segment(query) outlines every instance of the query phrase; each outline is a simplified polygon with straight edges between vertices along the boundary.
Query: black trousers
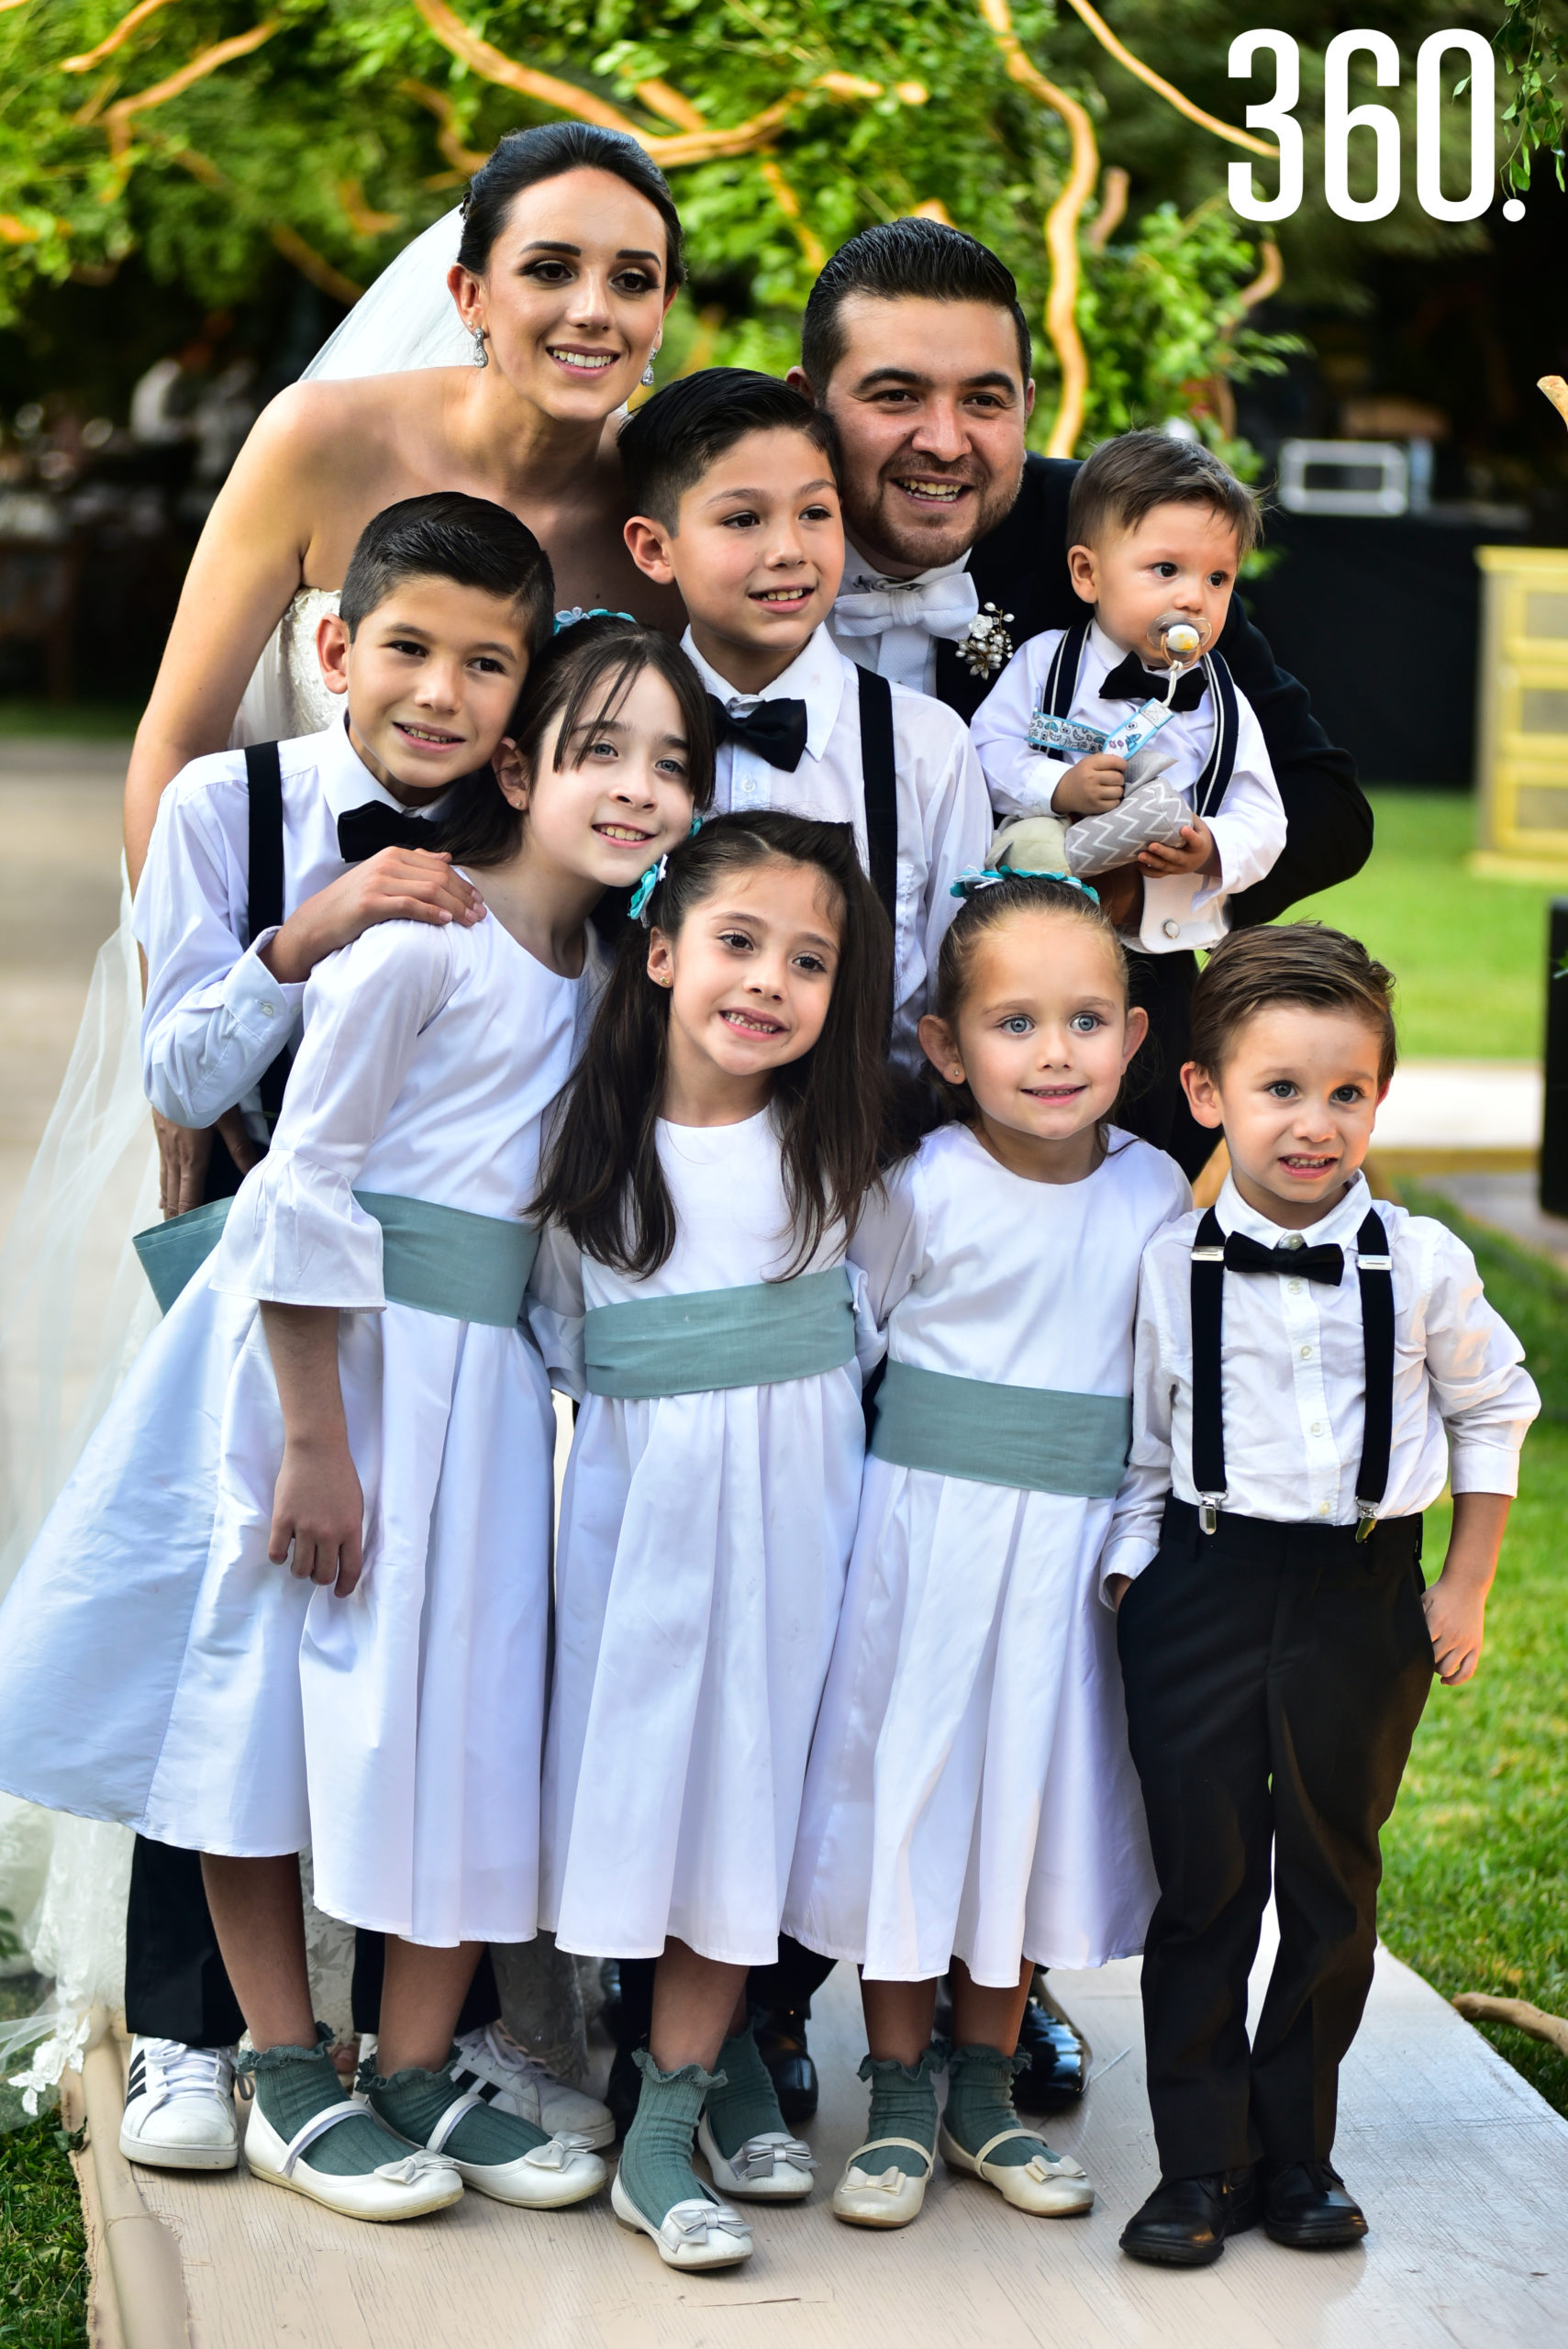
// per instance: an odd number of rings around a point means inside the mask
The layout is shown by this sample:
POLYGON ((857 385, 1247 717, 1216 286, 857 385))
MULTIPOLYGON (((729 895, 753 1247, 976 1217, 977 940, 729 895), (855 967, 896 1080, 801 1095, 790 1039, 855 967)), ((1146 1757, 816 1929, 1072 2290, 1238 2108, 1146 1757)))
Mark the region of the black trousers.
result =
MULTIPOLYGON (((790 1936, 780 1933, 778 1958, 773 1965, 751 1968, 746 1990, 751 2005, 767 2008, 784 2006, 808 2012, 811 1998, 830 1975, 837 1961, 808 1950, 790 1936)), ((619 1960, 621 1995, 628 2032, 633 2044, 645 2043, 651 2031, 655 1959, 638 1958, 619 1960)))
POLYGON ((1142 1982, 1149 2094, 1162 2175, 1187 2177, 1241 2166, 1253 2160, 1328 2160, 1334 2141, 1339 2065, 1357 2030, 1373 1978, 1381 1826, 1390 1813, 1434 1670, 1421 1599, 1420 1519, 1390 1520, 1359 1546, 1348 1529, 1273 1525, 1222 1515, 1215 1536, 1200 1535, 1195 1508, 1170 1501, 1158 1556, 1127 1593, 1117 1623, 1132 1753, 1140 1777, 1160 1893, 1146 1941, 1142 1982), (1254 2040, 1247 2042, 1247 1986, 1272 1881, 1281 1943, 1254 2040))
POLYGON ((1201 1127, 1193 1117, 1179 1076, 1183 1063, 1190 1055, 1190 998, 1197 974, 1196 957, 1187 949, 1165 954, 1129 953, 1130 996, 1149 1016, 1149 1034, 1130 1065, 1116 1122, 1170 1153, 1193 1180, 1219 1142, 1218 1131, 1201 1127))

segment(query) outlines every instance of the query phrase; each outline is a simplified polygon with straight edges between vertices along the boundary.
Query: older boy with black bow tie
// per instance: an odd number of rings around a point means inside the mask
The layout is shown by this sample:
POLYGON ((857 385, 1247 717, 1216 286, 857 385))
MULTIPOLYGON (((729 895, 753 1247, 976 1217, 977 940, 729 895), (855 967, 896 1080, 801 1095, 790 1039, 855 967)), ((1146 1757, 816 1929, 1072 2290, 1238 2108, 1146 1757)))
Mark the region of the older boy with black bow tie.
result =
POLYGON ((618 443, 635 514, 625 531, 633 557, 652 580, 679 587, 691 618, 684 643, 709 693, 719 741, 715 804, 725 812, 770 807, 853 826, 862 856, 895 930, 894 1054, 911 1070, 923 1064, 915 1036, 940 941, 957 907, 950 890, 963 870, 982 865, 991 828, 984 782, 962 721, 941 705, 859 667, 835 646, 827 626, 844 562, 836 438, 829 421, 790 385, 751 371, 711 369, 675 382, 651 398, 624 426, 618 443))
POLYGON ((1133 1438, 1118 1540, 1100 1560, 1117 1625, 1133 1757, 1142 1783, 1160 1896, 1147 1935, 1142 1975, 1148 2084, 1162 2181, 1122 2233, 1122 2250, 1151 2264, 1202 2266, 1220 2256, 1227 2237, 1260 2222, 1277 2243, 1323 2252, 1358 2242, 1367 2220, 1332 2165, 1339 2066, 1354 2036, 1373 1979, 1380 1841, 1435 1671, 1451 1687, 1474 1674, 1522 1440, 1540 1406, 1518 1341, 1485 1300, 1471 1252, 1445 1227, 1372 1197, 1361 1170, 1396 1060, 1390 974, 1353 939, 1306 923, 1240 932, 1215 951, 1195 989, 1186 1087, 1202 1125, 1225 1132, 1231 1170, 1215 1208, 1172 1222, 1144 1251, 1136 1331, 1133 1438), (1280 1942, 1256 2030, 1248 2038, 1248 1982, 1272 1888, 1280 1942), (1420 1570, 1422 1518, 1450 1483, 1453 1526, 1440 1575, 1427 1588, 1420 1570))
MULTIPOLYGON (((1226 625, 1240 562, 1258 537, 1253 496, 1208 450, 1157 433, 1136 431, 1102 444, 1074 475, 1069 505, 1069 570, 1084 614, 1073 628, 1040 633, 1015 656, 973 720, 973 734, 995 807, 1005 817, 1095 819, 1097 833, 1119 812, 1129 763, 1139 743, 1168 764, 1158 784, 1173 819, 1158 836, 1132 818, 1151 795, 1127 799, 1122 862, 1114 871, 1074 861, 1072 831, 1055 834, 1072 868, 1090 873, 1129 950, 1134 997, 1151 1017, 1143 1087, 1134 1068, 1132 1125, 1196 1174, 1215 1140, 1192 1120, 1178 1076, 1187 1054, 1187 1003, 1196 974, 1195 949, 1212 948, 1229 930, 1229 897, 1267 875, 1285 845, 1286 819, 1260 726, 1215 646, 1226 625), (1186 639, 1179 660, 1173 631, 1186 639)), ((1026 832, 1018 863, 1051 862, 1026 832)))

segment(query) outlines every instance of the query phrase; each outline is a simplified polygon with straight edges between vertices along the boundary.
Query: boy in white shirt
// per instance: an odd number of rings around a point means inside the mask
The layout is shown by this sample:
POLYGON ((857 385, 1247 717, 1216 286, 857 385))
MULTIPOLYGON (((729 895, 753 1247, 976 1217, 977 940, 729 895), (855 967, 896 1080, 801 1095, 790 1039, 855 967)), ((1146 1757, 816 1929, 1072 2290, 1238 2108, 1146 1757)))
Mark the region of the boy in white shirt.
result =
POLYGON ((826 415, 786 384, 748 370, 708 369, 673 383, 635 411, 618 440, 634 515, 625 532, 634 560, 653 581, 680 589, 691 621, 683 642, 710 694, 719 739, 715 806, 725 812, 766 807, 854 826, 858 849, 895 926, 894 1057, 909 1073, 923 1065, 915 1036, 941 938, 957 909, 951 885, 984 863, 991 825, 984 781, 962 720, 940 703, 864 671, 836 648, 827 628, 845 561, 835 434, 826 415))
POLYGON ((998 815, 1032 819, 1011 852, 1012 863, 1047 869, 1062 861, 1099 893, 1131 952, 1134 999, 1149 1011, 1151 1033, 1134 1074, 1133 1101, 1123 1121, 1197 1174, 1213 1144, 1188 1116, 1177 1073, 1186 1056, 1186 1006, 1196 974, 1195 949, 1212 948, 1229 930, 1228 898, 1266 875, 1285 845, 1285 818, 1259 723, 1213 647, 1225 626, 1239 564, 1261 534, 1254 496, 1203 446, 1137 431, 1102 444, 1074 474, 1068 508, 1069 567, 1075 593, 1091 610, 1076 629, 1038 634, 1020 649, 974 718, 972 735, 998 815), (1129 801, 1125 861, 1107 870, 1075 853, 1073 827, 1119 809, 1136 743, 1139 765, 1166 759, 1163 839, 1129 823, 1143 796, 1129 801))
POLYGON ((1118 1630, 1132 1754, 1141 1780, 1160 1893, 1146 1941, 1141 1991, 1161 2183, 1121 2235, 1124 2252, 1157 2265, 1206 2266, 1229 2235, 1260 2222, 1278 2243, 1329 2250, 1363 2237, 1368 2222, 1331 2165, 1339 2066, 1354 2036, 1373 1978, 1381 1825, 1390 1813, 1434 1671, 1450 1687, 1473 1675, 1524 1435, 1540 1406, 1517 1340, 1485 1300, 1471 1252, 1442 1225, 1372 1197, 1361 1170, 1396 1060, 1389 974, 1355 941, 1312 923, 1240 931, 1215 951, 1195 989, 1185 1086, 1199 1124, 1226 1137, 1231 1169, 1214 1208, 1170 1223, 1146 1248, 1140 1274, 1129 1486, 1140 1503, 1100 1563, 1118 1630), (1281 1942, 1255 2035, 1247 2040, 1248 1979, 1272 1883, 1281 1942), (1449 1481, 1454 1496, 1452 1531, 1440 1576, 1426 1589, 1420 1568, 1422 1517, 1449 1481))
MULTIPOLYGON (((183 1127, 222 1130, 206 1171, 206 1202, 139 1236, 139 1248, 165 1308, 217 1242, 238 1180, 265 1152, 307 976, 322 959, 382 920, 480 921, 484 904, 445 855, 422 846, 453 785, 506 752, 507 728, 531 662, 551 640, 554 588, 550 562, 530 531, 504 507, 458 493, 438 493, 397 503, 372 519, 350 557, 338 613, 322 619, 317 646, 326 683, 345 699, 344 716, 316 736, 196 759, 164 790, 134 909, 148 975, 142 1030, 143 1077, 152 1106, 183 1127)), ((128 1921, 126 2009, 134 2044, 121 2148, 133 2160, 156 2166, 222 2168, 238 2161, 230 2046, 244 2027, 212 1931, 197 1855, 137 1838, 128 1921)), ((488 1957, 483 1958, 460 2021, 465 2063, 503 2109, 606 2137, 605 2108, 527 2066, 489 2032, 501 2009, 488 1957)), ((373 2029, 379 1999, 379 1936, 361 1936, 355 1968, 355 2025, 373 2029)))

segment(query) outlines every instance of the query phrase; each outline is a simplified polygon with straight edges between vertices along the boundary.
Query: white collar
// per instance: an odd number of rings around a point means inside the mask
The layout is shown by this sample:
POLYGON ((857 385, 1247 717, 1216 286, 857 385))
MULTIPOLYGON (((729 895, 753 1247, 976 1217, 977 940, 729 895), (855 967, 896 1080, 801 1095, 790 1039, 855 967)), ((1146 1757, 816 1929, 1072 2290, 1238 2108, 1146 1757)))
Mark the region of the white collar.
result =
POLYGON ((433 817, 442 811, 447 795, 413 809, 393 796, 364 764, 350 737, 347 711, 308 741, 314 756, 319 785, 334 821, 346 812, 370 803, 380 803, 405 816, 433 817))
POLYGON ((837 649, 824 623, 815 629, 788 668, 759 695, 743 695, 710 665, 695 646, 689 626, 682 640, 683 649, 695 668, 706 690, 730 710, 751 710, 768 699, 795 698, 805 702, 807 718, 806 750, 815 760, 822 760, 841 707, 847 672, 852 673, 852 663, 837 649))
POLYGON ((846 595, 884 586, 910 588, 919 587, 960 574, 968 570, 973 550, 969 549, 952 562, 925 570, 910 577, 903 578, 882 573, 846 539, 846 559, 840 594, 846 595))
POLYGON ((1364 1175, 1358 1171, 1343 1198, 1323 1219, 1297 1233, 1286 1230, 1252 1209, 1240 1195, 1229 1173, 1216 1204, 1216 1215, 1226 1233, 1238 1231, 1265 1246, 1275 1247, 1298 1240, 1306 1245, 1353 1243, 1359 1228, 1373 1203, 1364 1175))

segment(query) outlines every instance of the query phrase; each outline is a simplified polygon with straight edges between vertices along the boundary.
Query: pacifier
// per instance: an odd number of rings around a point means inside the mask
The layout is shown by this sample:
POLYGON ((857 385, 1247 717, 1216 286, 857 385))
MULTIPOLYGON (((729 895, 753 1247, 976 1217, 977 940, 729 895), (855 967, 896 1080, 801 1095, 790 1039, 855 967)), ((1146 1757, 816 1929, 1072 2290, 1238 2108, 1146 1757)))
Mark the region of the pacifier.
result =
POLYGON ((1148 640, 1164 656, 1168 670, 1165 695, 1167 707, 1171 705, 1181 674, 1197 659, 1211 630, 1208 622, 1183 614, 1168 613, 1161 615, 1147 630, 1148 640))

